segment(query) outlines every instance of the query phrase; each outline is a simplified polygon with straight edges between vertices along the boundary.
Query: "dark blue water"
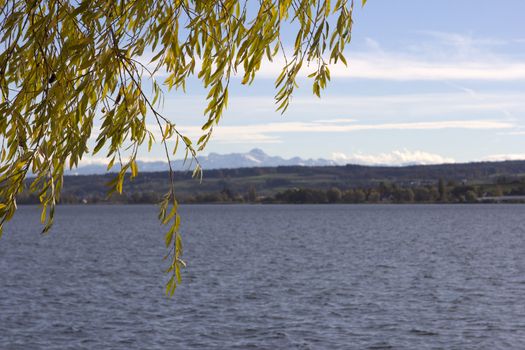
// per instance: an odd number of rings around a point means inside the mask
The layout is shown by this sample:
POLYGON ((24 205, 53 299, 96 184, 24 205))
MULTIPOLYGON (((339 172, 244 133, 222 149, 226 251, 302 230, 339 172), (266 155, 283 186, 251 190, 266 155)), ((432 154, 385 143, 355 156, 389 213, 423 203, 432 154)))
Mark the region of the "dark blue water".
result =
POLYGON ((22 207, 0 242, 0 349, 425 349, 525 349, 525 206, 516 205, 422 206, 188 206, 183 209, 185 255, 188 265, 174 300, 164 297, 163 231, 156 219, 156 208, 152 206, 64 206, 59 208, 54 229, 48 237, 39 237, 38 208, 22 207))

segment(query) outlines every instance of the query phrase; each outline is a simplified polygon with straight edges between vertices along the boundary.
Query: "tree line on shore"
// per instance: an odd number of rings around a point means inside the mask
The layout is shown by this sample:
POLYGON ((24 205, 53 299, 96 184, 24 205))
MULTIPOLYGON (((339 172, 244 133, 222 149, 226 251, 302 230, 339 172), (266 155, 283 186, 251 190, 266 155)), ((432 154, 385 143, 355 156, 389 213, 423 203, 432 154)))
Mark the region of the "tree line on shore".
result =
MULTIPOLYGON (((481 184, 473 185, 440 179, 433 184, 402 186, 394 183, 382 182, 375 186, 359 187, 342 189, 334 186, 328 189, 294 187, 282 190, 270 195, 259 195, 255 186, 250 186, 244 191, 236 191, 226 186, 221 190, 193 194, 180 197, 180 202, 185 203, 274 203, 309 204, 342 203, 356 204, 367 203, 461 203, 494 202, 497 198, 505 195, 509 196, 525 195, 525 184, 514 181, 510 187, 505 179, 494 184, 481 184)), ((63 204, 95 204, 99 203, 130 204, 154 204, 159 203, 162 197, 162 192, 150 190, 148 191, 133 191, 109 197, 102 193, 94 193, 80 196, 76 194, 65 191, 59 201, 63 204)), ((23 193, 18 199, 19 204, 38 204, 38 198, 33 194, 23 193)), ((516 197, 515 202, 520 202, 525 200, 516 197)))

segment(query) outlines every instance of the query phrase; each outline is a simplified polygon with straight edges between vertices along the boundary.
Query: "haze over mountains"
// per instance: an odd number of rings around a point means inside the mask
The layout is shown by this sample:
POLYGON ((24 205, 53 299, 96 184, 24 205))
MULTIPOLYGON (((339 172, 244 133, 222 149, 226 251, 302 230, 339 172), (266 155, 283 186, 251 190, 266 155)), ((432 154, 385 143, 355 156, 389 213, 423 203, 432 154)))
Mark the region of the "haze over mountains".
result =
MULTIPOLYGON (((199 156, 199 161, 205 170, 214 169, 239 168, 260 167, 291 166, 323 166, 338 165, 335 161, 324 159, 303 159, 299 157, 294 157, 290 159, 286 159, 278 156, 270 156, 260 149, 255 148, 246 153, 239 153, 223 154, 211 153, 207 156, 199 156)), ((68 172, 69 175, 74 174, 81 175, 98 174, 102 174, 106 173, 106 164, 91 164, 89 165, 79 166, 78 168, 68 172)), ((151 172, 168 171, 168 166, 167 162, 157 161, 151 162, 137 161, 140 172, 151 172)), ((188 169, 189 161, 184 164, 183 160, 176 160, 172 162, 173 170, 183 170, 188 169)))
MULTIPOLYGON (((260 149, 255 148, 246 153, 233 153, 225 154, 211 153, 206 156, 199 156, 199 161, 205 170, 265 167, 292 166, 320 167, 352 164, 370 166, 391 166, 398 167, 418 165, 445 164, 456 163, 451 159, 442 157, 429 159, 426 157, 405 157, 403 152, 398 152, 393 160, 388 157, 384 156, 379 159, 367 159, 367 157, 362 157, 356 156, 352 158, 344 157, 335 157, 334 160, 320 158, 316 159, 304 159, 299 157, 295 157, 287 159, 279 156, 270 156, 260 149)), ((81 165, 76 169, 70 171, 66 171, 66 175, 86 175, 103 174, 107 173, 106 168, 106 164, 102 163, 91 163, 93 164, 81 165)), ((169 170, 167 162, 161 161, 137 161, 140 172, 161 172, 169 170)), ((185 165, 183 159, 172 161, 172 166, 175 171, 184 171, 191 168, 189 159, 185 165)), ((497 159, 487 159, 494 162, 497 159)), ((116 167, 111 171, 116 171, 116 167)), ((429 155, 422 153, 423 156, 429 155)))

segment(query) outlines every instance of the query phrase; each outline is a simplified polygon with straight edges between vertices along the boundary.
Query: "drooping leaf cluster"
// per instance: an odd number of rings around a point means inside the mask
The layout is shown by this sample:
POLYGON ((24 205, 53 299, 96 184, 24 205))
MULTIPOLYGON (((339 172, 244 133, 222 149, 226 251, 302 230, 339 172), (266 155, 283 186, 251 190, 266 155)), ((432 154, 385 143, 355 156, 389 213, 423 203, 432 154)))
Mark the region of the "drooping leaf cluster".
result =
MULTIPOLYGON (((329 64, 338 61, 346 62, 343 54, 345 46, 351 38, 353 0, 263 0, 259 1, 223 0, 215 1, 191 0, 0 0, 0 230, 16 211, 16 198, 26 185, 26 179, 31 176, 30 190, 38 194, 42 207, 43 232, 47 232, 52 224, 55 205, 59 202, 64 170, 76 167, 84 155, 102 152, 109 162, 108 170, 118 165, 118 174, 109 184, 109 192, 122 192, 124 179, 136 177, 138 169, 135 161, 140 145, 147 144, 149 149, 155 141, 162 143, 168 160, 177 153, 179 144, 186 157, 195 158, 197 152, 204 148, 228 103, 228 88, 233 77, 238 76, 243 84, 251 83, 264 62, 283 56, 285 64, 275 82, 277 109, 283 111, 288 107, 300 70, 308 68, 316 96, 330 79, 329 64), (173 119, 160 113, 163 91, 184 87, 191 76, 198 77, 208 92, 201 137, 195 144, 179 131, 173 119), (286 42, 282 33, 284 29, 294 32, 294 42, 286 42), (150 130, 147 120, 154 120, 157 130, 150 130), (160 82, 159 72, 168 77, 160 82), (90 138, 95 138, 94 147, 90 148, 90 138)), ((169 227, 164 240, 170 251, 169 280, 166 290, 171 295, 180 281, 182 249, 173 175, 170 171, 171 188, 160 205, 160 220, 169 227)), ((195 176, 202 172, 197 162, 195 176)))

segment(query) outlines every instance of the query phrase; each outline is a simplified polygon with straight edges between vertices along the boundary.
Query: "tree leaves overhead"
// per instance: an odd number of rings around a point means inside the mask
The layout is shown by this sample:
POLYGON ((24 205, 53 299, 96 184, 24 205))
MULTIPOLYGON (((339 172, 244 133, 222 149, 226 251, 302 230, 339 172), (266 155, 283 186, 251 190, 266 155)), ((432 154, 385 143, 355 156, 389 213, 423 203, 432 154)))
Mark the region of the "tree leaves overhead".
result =
MULTIPOLYGON (((275 84, 277 109, 283 112, 287 109, 301 68, 310 70, 314 95, 319 95, 330 79, 329 63, 346 62, 343 51, 351 36, 353 1, 271 0, 254 1, 224 0, 219 1, 103 0, 72 1, 58 0, 38 1, 0 0, 0 133, 1 143, 0 166, 0 231, 5 222, 11 219, 16 209, 16 196, 25 188, 28 175, 33 174, 29 189, 38 194, 43 207, 42 214, 43 232, 47 232, 52 225, 54 208, 60 197, 64 169, 76 167, 84 155, 103 152, 109 163, 108 170, 118 163, 119 170, 114 180, 109 183, 109 192, 122 192, 124 179, 135 177, 138 171, 135 160, 139 147, 147 142, 149 150, 155 141, 163 144, 167 159, 178 151, 195 160, 196 152, 206 146, 228 103, 228 90, 233 76, 239 76, 242 84, 251 83, 264 62, 281 56, 285 62, 275 84), (196 144, 178 130, 173 120, 158 111, 164 90, 183 88, 192 75, 201 80, 208 93, 202 128, 203 134, 196 144), (282 32, 285 27, 293 30, 294 42, 284 42, 282 32), (149 129, 148 118, 154 119, 158 131, 149 129), (156 75, 159 71, 168 75, 161 82, 156 75), (88 146, 91 136, 96 139, 93 149, 88 146)), ((170 172, 171 187, 160 206, 160 220, 170 226, 165 238, 171 263, 168 270, 172 275, 166 291, 171 295, 180 281, 182 246, 179 232, 180 218, 177 212, 173 173, 170 172)), ((202 175, 197 161, 195 175, 202 175)))

